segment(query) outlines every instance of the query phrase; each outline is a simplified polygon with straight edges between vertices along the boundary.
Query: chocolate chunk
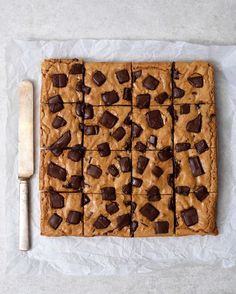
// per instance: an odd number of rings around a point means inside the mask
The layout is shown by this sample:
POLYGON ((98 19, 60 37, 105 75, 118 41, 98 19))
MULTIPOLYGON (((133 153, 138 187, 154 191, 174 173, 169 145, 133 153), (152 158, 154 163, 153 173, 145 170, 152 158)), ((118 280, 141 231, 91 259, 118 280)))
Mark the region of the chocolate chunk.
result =
POLYGON ((83 207, 89 203, 90 201, 90 199, 87 194, 82 194, 81 202, 81 206, 83 207))
POLYGON ((116 129, 112 135, 113 139, 114 137, 116 141, 118 141, 122 140, 126 133, 125 129, 122 127, 120 127, 116 129))
POLYGON ((75 111, 77 116, 82 117, 84 116, 84 110, 83 112, 84 108, 84 103, 80 101, 76 103, 76 110, 75 111))
POLYGON ((158 129, 164 126, 164 125, 161 113, 159 110, 152 110, 154 111, 150 111, 146 113, 146 120, 150 128, 157 129, 158 129))
POLYGON ((155 90, 159 84, 159 81, 157 79, 150 75, 148 75, 143 81, 143 86, 147 89, 151 90, 155 90))
POLYGON ((131 125, 132 124, 131 113, 132 112, 129 112, 124 121, 124 124, 127 125, 131 125))
POLYGON ((51 190, 49 191, 50 197, 50 204, 51 208, 57 209, 65 207, 64 206, 64 197, 60 194, 57 192, 53 190, 51 190))
POLYGON ((99 126, 97 125, 84 125, 83 123, 83 130, 85 135, 97 135, 99 132, 99 126))
POLYGON ((55 148, 50 150, 53 155, 57 157, 61 155, 63 153, 63 149, 59 148, 55 148))
POLYGON ((179 175, 181 170, 181 167, 178 161, 176 160, 174 160, 173 164, 174 174, 175 178, 178 178, 179 175))
POLYGON ((201 74, 195 73, 194 74, 188 77, 187 79, 188 81, 193 87, 198 88, 202 88, 203 86, 203 76, 201 74))
POLYGON ((157 218, 160 213, 152 204, 148 203, 147 203, 140 209, 140 213, 148 219, 148 220, 153 221, 157 218))
POLYGON ((186 186, 179 186, 175 187, 176 194, 177 193, 181 195, 188 196, 190 192, 190 187, 186 186))
POLYGON ((152 170, 152 174, 156 176, 158 178, 163 174, 163 170, 158 166, 155 166, 152 170))
POLYGON ((139 125, 135 123, 132 123, 132 137, 135 138, 139 137, 143 131, 143 128, 139 125))
POLYGON ((175 148, 176 152, 180 152, 188 150, 191 148, 191 144, 189 143, 176 143, 175 148))
POLYGON ((103 114, 99 121, 101 125, 103 125, 105 127, 110 129, 114 127, 118 120, 118 118, 110 112, 106 110, 103 114))
POLYGON ((155 99, 156 102, 160 104, 162 104, 167 100, 169 96, 168 96, 167 92, 163 92, 159 94, 155 99))
POLYGON ((75 90, 79 92, 83 92, 82 88, 83 86, 83 82, 84 81, 80 80, 76 83, 75 90))
POLYGON ((57 149, 63 149, 67 147, 71 140, 71 133, 69 129, 68 131, 66 131, 63 135, 59 137, 60 138, 55 141, 57 142, 55 142, 50 146, 50 150, 57 149))
POLYGON ((196 177, 204 174, 205 173, 202 166, 200 159, 198 156, 193 156, 195 157, 189 157, 189 162, 192 173, 194 177, 196 177))
POLYGON ((132 186, 137 187, 141 187, 143 183, 143 180, 135 177, 132 177, 132 186))
POLYGON ((188 122, 186 126, 186 130, 189 132, 199 133, 201 131, 202 123, 202 116, 200 113, 196 118, 188 122))
POLYGON ((134 201, 131 201, 130 206, 131 204, 131 211, 133 214, 135 210, 137 206, 137 205, 134 201))
POLYGON ((57 115, 54 119, 52 123, 52 127, 56 129, 57 129, 66 125, 67 123, 65 119, 60 116, 57 115))
POLYGON ((118 202, 113 202, 109 204, 106 204, 106 211, 111 215, 117 212, 118 210, 119 212, 119 207, 117 203, 118 202))
POLYGON ((170 210, 174 212, 175 210, 175 201, 174 197, 171 197, 169 201, 168 207, 169 209, 170 210))
POLYGON ((101 192, 102 198, 103 200, 107 200, 111 201, 116 200, 116 191, 114 187, 103 187, 102 189, 101 187, 101 192))
POLYGON ((137 173, 141 174, 142 175, 148 164, 149 160, 148 158, 143 156, 139 156, 138 158, 137 165, 137 170, 136 168, 137 173))
POLYGON ((111 152, 110 148, 109 143, 105 142, 105 143, 98 144, 97 147, 99 153, 101 157, 105 157, 110 155, 111 153, 111 152))
POLYGON ((145 152, 147 147, 146 146, 146 145, 139 141, 138 141, 134 147, 134 150, 144 153, 145 152))
POLYGON ((111 175, 115 177, 119 175, 119 171, 114 164, 110 165, 109 164, 108 171, 111 175))
POLYGON ((178 81, 180 73, 177 69, 175 69, 174 67, 173 72, 173 79, 177 79, 178 81))
POLYGON ((174 187, 174 175, 172 174, 168 174, 167 177, 167 182, 169 186, 173 189, 174 187))
POLYGON ((66 221, 66 222, 70 224, 74 224, 75 225, 80 223, 82 219, 82 213, 78 211, 74 211, 70 210, 67 216, 66 221))
POLYGON ((194 145, 198 153, 200 154, 208 150, 209 148, 207 143, 204 139, 196 143, 194 144, 196 145, 194 145))
POLYGON ((62 217, 61 217, 56 213, 55 213, 49 218, 48 223, 50 226, 51 227, 55 230, 58 228, 62 221, 62 217))
POLYGON ((171 159, 173 155, 172 148, 170 146, 166 146, 168 147, 165 147, 161 150, 158 152, 158 157, 160 160, 161 161, 166 161, 170 159, 170 157, 171 159))
POLYGON ((103 93, 102 95, 102 99, 104 103, 104 104, 108 106, 113 104, 119 101, 119 97, 117 92, 115 90, 111 90, 113 91, 103 93))
POLYGON ((132 81, 134 82, 141 76, 142 72, 142 70, 138 70, 133 72, 132 73, 132 81))
POLYGON ((92 78, 95 84, 100 87, 102 85, 105 83, 106 79, 105 75, 100 71, 97 71, 94 73, 92 78))
POLYGON ((127 183, 129 184, 123 185, 122 190, 122 192, 126 195, 131 195, 132 191, 132 183, 127 183))
POLYGON ((176 98, 181 98, 185 95, 185 91, 182 89, 178 87, 174 86, 173 91, 173 97, 176 98))
POLYGON ((69 72, 71 74, 80 74, 84 73, 84 65, 79 63, 74 63, 76 64, 72 64, 72 65, 69 72))
POLYGON ((94 223, 93 226, 97 229, 103 229, 107 228, 110 224, 111 223, 110 220, 105 217, 106 216, 100 215, 94 223))
POLYGON ((131 227, 130 228, 132 233, 133 233, 137 230, 138 226, 138 222, 136 221, 132 221, 131 223, 131 227))
POLYGON ((123 99, 127 101, 131 101, 132 99, 132 92, 131 88, 124 88, 123 95, 123 99))
POLYGON ((180 112, 181 116, 183 114, 188 114, 190 111, 190 105, 188 104, 184 104, 180 106, 180 112))
POLYGON ((169 232, 169 222, 167 221, 157 221, 159 222, 155 222, 155 230, 156 234, 165 234, 169 232))
POLYGON ((130 172, 132 168, 132 163, 130 158, 128 157, 121 157, 119 161, 120 167, 122 172, 130 172))
POLYGON ((59 88, 66 87, 68 80, 67 76, 65 75, 67 74, 53 74, 52 77, 53 86, 59 88))
POLYGON ((69 182, 68 183, 65 187, 66 188, 68 188, 76 190, 82 190, 82 189, 84 185, 84 180, 83 176, 72 175, 69 182))
POLYGON ((182 218, 184 222, 187 226, 192 226, 198 223, 198 215, 197 211, 194 207, 190 207, 190 208, 183 210, 181 213, 182 218))
POLYGON ((98 166, 91 164, 90 164, 87 169, 87 174, 93 177, 94 178, 99 179, 102 173, 101 167, 100 169, 98 166))
POLYGON ((194 193, 196 197, 199 201, 203 201, 209 194, 209 193, 206 187, 205 186, 201 186, 196 189, 194 193))
POLYGON ((76 114, 80 117, 81 117, 85 119, 92 119, 94 116, 93 106, 90 104, 89 103, 77 102, 76 107, 76 114))
POLYGON ((52 177, 56 178, 62 181, 65 181, 66 179, 66 177, 67 173, 65 169, 56 164, 52 162, 51 161, 48 165, 47 170, 47 174, 52 177))
POLYGON ((82 85, 82 92, 85 94, 89 94, 91 90, 91 88, 85 85, 82 85))
POLYGON ((151 135, 148 140, 148 143, 155 147, 156 147, 157 143, 157 137, 155 135, 151 135))
POLYGON ((171 116, 174 121, 178 121, 178 118, 176 110, 175 110, 173 105, 169 105, 171 106, 168 106, 167 110, 171 116))
POLYGON ((118 80, 120 84, 122 84, 129 81, 130 79, 128 71, 125 69, 121 70, 120 70, 115 73, 118 80))
POLYGON ((153 186, 147 190, 147 197, 149 201, 159 201, 161 198, 160 191, 158 187, 157 186, 153 186))
POLYGON ((150 100, 151 98, 150 94, 139 94, 138 96, 137 94, 136 101, 136 107, 140 109, 149 108, 150 104, 150 100))
POLYGON ((117 226, 118 230, 122 230, 124 227, 129 226, 130 226, 131 221, 131 217, 130 214, 123 214, 125 215, 121 215, 117 217, 117 226))
POLYGON ((81 160, 84 156, 86 149, 86 148, 79 144, 78 144, 74 146, 73 146, 69 152, 68 151, 68 155, 67 157, 71 160, 75 162, 77 162, 81 160))
POLYGON ((64 108, 63 101, 60 95, 55 95, 57 96, 53 96, 49 98, 48 103, 49 108, 52 113, 55 113, 63 109, 64 108))

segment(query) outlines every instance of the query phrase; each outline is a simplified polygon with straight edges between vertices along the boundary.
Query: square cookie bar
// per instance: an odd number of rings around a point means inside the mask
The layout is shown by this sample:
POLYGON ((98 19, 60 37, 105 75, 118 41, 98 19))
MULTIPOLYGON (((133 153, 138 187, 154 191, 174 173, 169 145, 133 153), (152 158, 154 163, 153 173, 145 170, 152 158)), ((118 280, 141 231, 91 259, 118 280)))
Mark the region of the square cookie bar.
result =
POLYGON ((210 193, 200 197, 200 193, 190 193, 188 196, 176 195, 176 214, 177 220, 176 235, 179 236, 195 234, 205 235, 206 234, 217 235, 218 233, 216 222, 216 205, 217 197, 216 193, 210 193))
POLYGON ((39 174, 40 180, 39 187, 41 191, 48 190, 51 186, 57 191, 81 191, 83 186, 82 167, 82 157, 77 154, 81 151, 70 149, 72 150, 64 150, 59 156, 55 156, 51 151, 47 150, 41 150, 40 153, 40 176, 39 174))
POLYGON ((55 104, 41 104, 40 109, 40 117, 41 121, 40 130, 40 146, 43 147, 58 146, 59 143, 63 148, 72 146, 78 144, 82 144, 82 132, 80 128, 80 124, 83 119, 76 114, 77 104, 65 103, 67 104, 62 103, 61 106, 55 109, 55 104))
POLYGON ((48 103, 53 97, 58 96, 62 99, 63 102, 70 102, 83 101, 83 96, 82 89, 84 68, 83 61, 76 59, 46 59, 42 64, 42 69, 41 67, 42 75, 41 98, 40 103, 48 103))
POLYGON ((94 105, 104 105, 108 106, 113 105, 131 105, 132 98, 131 85, 131 63, 92 62, 86 62, 85 65, 86 72, 85 73, 85 85, 89 87, 92 90, 85 97, 85 102, 94 105))
POLYGON ((103 235, 107 236, 111 236, 130 237, 131 211, 131 205, 130 196, 119 194, 117 194, 115 199, 110 200, 103 195, 99 194, 88 194, 87 197, 89 197, 89 203, 84 206, 84 235, 89 237, 103 235))
POLYGON ((146 105, 147 107, 151 106, 162 105, 171 105, 171 62, 147 62, 137 63, 133 62, 132 65, 133 89, 133 103, 134 107, 141 108, 146 105))
POLYGON ((109 188, 113 193, 117 193, 129 195, 131 194, 131 169, 132 171, 131 155, 129 152, 123 151, 111 151, 107 156, 101 156, 98 151, 87 151, 84 160, 84 176, 85 184, 84 191, 87 193, 101 193, 109 188))
POLYGON ((151 202, 145 195, 132 194, 132 202, 136 204, 134 206, 135 208, 132 217, 131 232, 134 237, 139 237, 162 236, 170 236, 174 235, 174 221, 173 202, 172 195, 160 195, 159 199, 154 200, 153 198, 151 202))
POLYGON ((211 104, 215 103, 214 88, 214 77, 213 66, 207 62, 203 61, 194 61, 192 62, 175 62, 173 70, 173 98, 174 104, 190 103, 195 104, 202 103, 211 104))
POLYGON ((86 104, 85 109, 90 109, 90 115, 85 116, 84 123, 84 146, 89 150, 98 150, 103 148, 104 142, 108 146, 110 150, 130 150, 131 124, 132 124, 131 117, 131 107, 121 106, 102 107, 104 106, 94 107, 90 104, 86 104))
POLYGON ((82 193, 59 193, 51 189, 49 192, 40 192, 41 210, 41 235, 50 236, 66 236, 70 235, 77 236, 83 236, 83 216, 82 197, 82 193))

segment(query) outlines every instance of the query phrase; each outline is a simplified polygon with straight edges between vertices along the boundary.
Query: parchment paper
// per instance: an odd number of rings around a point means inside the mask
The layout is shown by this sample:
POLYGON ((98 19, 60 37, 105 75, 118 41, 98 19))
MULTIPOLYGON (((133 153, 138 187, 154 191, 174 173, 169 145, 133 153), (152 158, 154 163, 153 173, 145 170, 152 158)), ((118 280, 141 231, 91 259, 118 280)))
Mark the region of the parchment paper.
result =
POLYGON ((211 264, 217 263, 225 267, 234 266, 236 259, 236 117, 236 46, 208 46, 198 45, 181 42, 136 41, 114 40, 77 40, 73 41, 11 41, 6 48, 6 64, 8 101, 5 115, 7 120, 7 137, 2 139, 6 145, 6 184, 5 188, 6 206, 7 271, 13 273, 48 273, 55 270, 68 274, 80 275, 93 274, 122 274, 153 271, 162 267, 184 264, 193 265, 206 263, 211 264), (75 237, 47 238, 39 235, 39 203, 38 180, 39 138, 39 98, 41 78, 40 73, 40 65, 43 59, 50 57, 60 58, 79 57, 89 60, 114 61, 190 60, 199 59, 210 60, 215 66, 216 71, 218 136, 219 146, 219 182, 218 217, 219 237, 203 236, 153 238, 138 238, 132 239, 108 237, 83 238, 75 237), (31 79, 35 84, 35 174, 32 180, 31 191, 31 213, 30 217, 31 225, 32 249, 27 252, 18 252, 18 219, 19 203, 17 173, 17 136, 18 104, 17 85, 23 79, 31 79))

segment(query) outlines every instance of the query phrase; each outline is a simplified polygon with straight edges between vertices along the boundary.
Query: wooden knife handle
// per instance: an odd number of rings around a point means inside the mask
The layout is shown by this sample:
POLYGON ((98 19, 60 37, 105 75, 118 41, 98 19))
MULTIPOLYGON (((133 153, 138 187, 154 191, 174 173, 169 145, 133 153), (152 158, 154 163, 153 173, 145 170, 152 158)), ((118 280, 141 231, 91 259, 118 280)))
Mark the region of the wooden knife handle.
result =
POLYGON ((27 180, 20 180, 20 216, 19 235, 19 249, 24 251, 29 250, 29 219, 28 200, 28 184, 27 180))

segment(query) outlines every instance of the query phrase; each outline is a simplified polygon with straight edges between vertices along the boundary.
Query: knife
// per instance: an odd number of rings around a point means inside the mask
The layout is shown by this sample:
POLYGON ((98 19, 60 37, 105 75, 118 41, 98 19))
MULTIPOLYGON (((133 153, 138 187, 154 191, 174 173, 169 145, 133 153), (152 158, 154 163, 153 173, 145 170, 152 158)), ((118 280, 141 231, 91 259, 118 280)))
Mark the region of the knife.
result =
POLYGON ((29 222, 28 193, 29 191, 28 182, 34 171, 33 130, 33 85, 29 80, 25 80, 20 83, 19 88, 19 119, 18 142, 18 177, 20 181, 20 208, 19 231, 19 250, 28 250, 30 246, 29 241, 29 222))

